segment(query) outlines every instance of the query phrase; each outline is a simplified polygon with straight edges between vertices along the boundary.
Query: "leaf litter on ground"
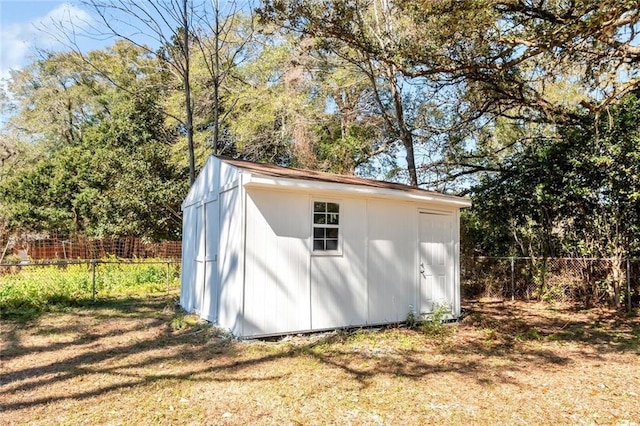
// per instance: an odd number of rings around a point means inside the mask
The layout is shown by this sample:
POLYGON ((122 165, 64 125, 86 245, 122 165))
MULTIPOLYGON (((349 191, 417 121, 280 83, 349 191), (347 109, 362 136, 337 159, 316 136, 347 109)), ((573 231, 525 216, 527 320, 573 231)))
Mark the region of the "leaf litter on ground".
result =
POLYGON ((576 306, 492 300, 466 301, 464 318, 457 323, 446 325, 438 336, 400 326, 371 329, 356 329, 258 340, 236 341, 228 334, 176 309, 171 294, 135 300, 45 314, 30 322, 10 321, 0 322, 2 374, 0 402, 4 424, 249 424, 420 424, 424 423, 527 424, 637 424, 640 414, 640 319, 605 309, 582 310, 576 306))

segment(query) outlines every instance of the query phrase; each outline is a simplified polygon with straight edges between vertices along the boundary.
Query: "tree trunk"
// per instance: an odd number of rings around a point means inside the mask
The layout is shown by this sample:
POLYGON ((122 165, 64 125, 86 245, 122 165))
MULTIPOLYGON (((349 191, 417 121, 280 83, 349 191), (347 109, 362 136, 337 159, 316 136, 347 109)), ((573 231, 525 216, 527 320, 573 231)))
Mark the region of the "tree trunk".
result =
POLYGON ((214 39, 215 43, 214 50, 214 76, 213 80, 214 90, 214 121, 213 144, 213 153, 216 155, 220 154, 219 139, 219 108, 220 104, 219 97, 220 75, 219 57, 220 55, 220 43, 219 0, 214 0, 214 7, 215 24, 214 33, 214 39))
POLYGON ((389 67, 387 71, 396 114, 396 120, 398 127, 399 136, 406 151, 407 170, 408 170, 411 186, 417 187, 418 185, 413 142, 413 136, 405 121, 404 110, 401 91, 398 85, 396 71, 393 67, 389 67))
POLYGON ((622 282, 624 278, 623 264, 624 260, 620 256, 615 256, 612 260, 611 270, 612 272, 612 279, 610 297, 610 304, 617 309, 620 307, 621 297, 621 292, 622 282))
POLYGON ((188 0, 183 0, 182 21, 184 31, 182 43, 183 43, 184 67, 182 75, 184 88, 186 118, 185 122, 189 163, 189 180, 191 185, 195 182, 195 158, 193 134, 193 109, 190 85, 190 74, 189 31, 190 31, 187 10, 188 0))

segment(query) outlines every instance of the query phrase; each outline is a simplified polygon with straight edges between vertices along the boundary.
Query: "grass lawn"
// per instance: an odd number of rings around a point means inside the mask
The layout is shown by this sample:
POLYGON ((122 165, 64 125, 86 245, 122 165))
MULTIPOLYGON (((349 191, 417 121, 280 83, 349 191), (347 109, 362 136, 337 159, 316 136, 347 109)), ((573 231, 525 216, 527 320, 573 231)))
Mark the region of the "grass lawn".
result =
POLYGON ((276 341, 233 341, 217 335, 216 330, 174 310, 175 293, 140 299, 114 300, 62 312, 46 313, 30 321, 3 321, 0 325, 1 341, 0 424, 194 424, 392 424, 608 424, 631 425, 640 423, 640 319, 605 310, 577 310, 573 306, 515 302, 483 301, 466 303, 466 317, 436 336, 401 328, 340 332, 290 337, 276 341))

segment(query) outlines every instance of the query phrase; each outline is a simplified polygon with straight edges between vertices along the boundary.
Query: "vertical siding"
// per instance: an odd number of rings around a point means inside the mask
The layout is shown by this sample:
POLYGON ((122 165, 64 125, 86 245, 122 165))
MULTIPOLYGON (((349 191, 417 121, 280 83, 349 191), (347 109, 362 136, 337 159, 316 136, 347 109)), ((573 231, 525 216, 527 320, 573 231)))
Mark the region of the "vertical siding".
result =
POLYGON ((194 223, 195 221, 195 232, 194 247, 195 261, 193 262, 194 268, 194 304, 193 302, 194 311, 201 315, 202 315, 205 278, 205 225, 204 206, 200 204, 195 207, 194 223))
POLYGON ((219 201, 217 199, 204 203, 204 210, 205 217, 203 237, 204 235, 204 257, 203 261, 204 271, 204 284, 201 317, 217 324, 218 314, 219 281, 218 260, 219 238, 219 201))
POLYGON ((242 191, 240 185, 220 194, 220 247, 218 264, 220 281, 220 294, 218 324, 222 327, 229 329, 236 335, 242 335, 242 308, 243 286, 242 274, 243 270, 243 230, 242 191))
MULTIPOLYGON (((312 317, 311 328, 318 329, 363 325, 367 323, 367 286, 365 270, 366 242, 367 238, 366 201, 362 199, 338 199, 333 201, 340 203, 340 231, 342 235, 342 255, 311 255, 311 295, 312 317)), ((310 202, 314 200, 325 200, 326 198, 312 196, 310 202)), ((311 214, 309 205, 309 220, 311 214)), ((311 233, 311 228, 306 232, 311 233)))
POLYGON ((252 189, 247 191, 246 230, 246 263, 244 319, 244 336, 308 330, 310 326, 309 297, 309 261, 307 245, 310 230, 309 208, 307 198, 296 194, 252 189))
POLYGON ((369 288, 369 324, 405 321, 410 309, 415 309, 417 278, 417 258, 416 254, 417 246, 417 210, 414 204, 374 200, 370 200, 368 204, 368 257, 367 261, 369 288))
MULTIPOLYGON (((324 191, 317 196, 310 192, 243 188, 239 181, 242 175, 239 169, 212 157, 200 174, 183 205, 183 260, 180 301, 185 310, 194 311, 241 336, 249 336, 403 321, 410 310, 420 308, 419 269, 419 208, 430 208, 418 203, 332 194, 324 191), (314 199, 338 201, 340 205, 341 254, 336 255, 313 255, 311 247, 311 203, 314 199), (208 214, 209 222, 203 223, 203 205, 217 199, 218 220, 208 214), (215 292, 202 299, 206 289, 215 292), (217 222, 217 229, 208 228, 213 222, 217 222), (213 267, 206 271, 204 264, 213 267)), ((454 243, 446 254, 453 263, 453 287, 447 297, 452 299, 455 315, 459 315, 459 211, 452 209, 454 243)))
POLYGON ((222 164, 220 160, 212 156, 207 161, 191 187, 183 203, 183 206, 187 206, 202 201, 209 193, 217 193, 219 188, 224 185, 220 179, 222 164))
POLYGON ((190 189, 182 205, 187 206, 200 202, 211 195, 217 196, 220 189, 237 180, 240 174, 240 170, 235 167, 225 163, 215 157, 211 156, 206 163, 198 175, 196 180, 190 189))
POLYGON ((183 212, 183 231, 181 281, 180 302, 181 306, 188 312, 193 312, 195 300, 195 242, 197 238, 196 233, 196 220, 195 216, 196 210, 196 206, 187 207, 183 212))
POLYGON ((454 311, 453 313, 456 318, 460 317, 461 313, 461 300, 460 277, 460 211, 456 209, 453 213, 454 217, 453 234, 454 232, 454 246, 452 255, 453 257, 454 285, 454 298, 453 305, 454 311))
POLYGON ((211 202, 216 200, 221 189, 228 188, 240 178, 240 171, 236 168, 227 164, 212 156, 207 162, 199 174, 183 203, 183 248, 180 303, 183 308, 190 312, 199 312, 202 317, 213 321, 217 318, 219 270, 217 265, 219 225, 218 214, 219 204, 211 202), (208 222, 204 217, 204 203, 210 204, 208 215, 208 222))

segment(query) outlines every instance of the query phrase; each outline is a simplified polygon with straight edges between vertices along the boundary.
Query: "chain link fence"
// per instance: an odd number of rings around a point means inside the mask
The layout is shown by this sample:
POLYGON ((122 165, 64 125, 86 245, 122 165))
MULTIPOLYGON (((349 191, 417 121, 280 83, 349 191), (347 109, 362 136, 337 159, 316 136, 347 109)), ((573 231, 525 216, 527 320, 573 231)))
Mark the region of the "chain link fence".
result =
POLYGON ((605 305, 626 306, 629 311, 640 305, 640 259, 634 258, 625 259, 599 258, 541 258, 519 257, 462 257, 461 262, 461 279, 463 296, 467 298, 484 297, 491 297, 530 300, 559 301, 573 301, 582 303, 586 306, 605 305))
POLYGON ((105 299, 140 297, 148 297, 154 294, 177 293, 180 285, 180 270, 181 264, 179 259, 165 260, 150 259, 140 260, 112 259, 97 260, 55 261, 21 264, 0 263, 0 317, 27 317, 42 312, 70 306, 79 306, 105 299))

